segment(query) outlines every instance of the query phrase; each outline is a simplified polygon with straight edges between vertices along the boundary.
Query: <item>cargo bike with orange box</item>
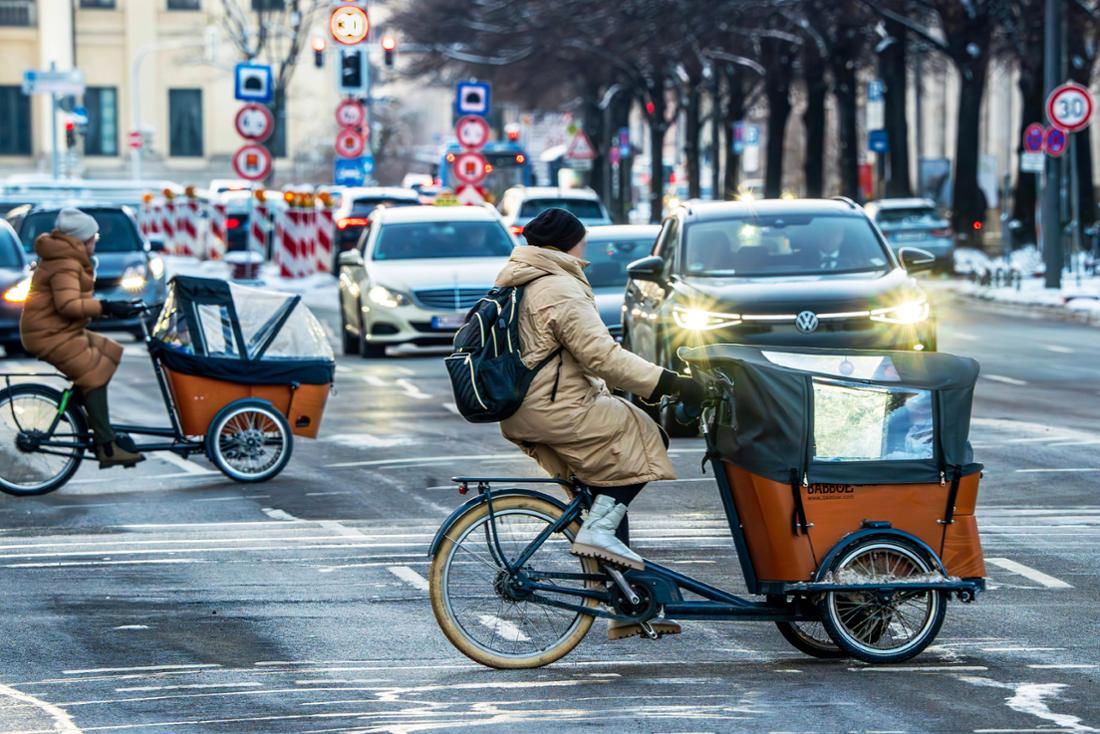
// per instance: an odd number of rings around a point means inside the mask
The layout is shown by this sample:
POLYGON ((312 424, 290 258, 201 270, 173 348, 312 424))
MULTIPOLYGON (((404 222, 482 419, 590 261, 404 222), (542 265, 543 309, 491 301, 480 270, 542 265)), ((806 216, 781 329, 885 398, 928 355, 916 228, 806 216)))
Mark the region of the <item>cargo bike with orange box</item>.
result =
POLYGON ((969 603, 985 588, 983 557, 974 513, 982 467, 974 462, 968 436, 977 362, 941 353, 763 349, 738 345, 714 345, 678 351, 708 394, 699 418, 705 438, 705 463, 711 466, 748 593, 763 599, 749 600, 647 559, 642 570, 623 569, 570 555, 570 544, 592 499, 589 489, 577 480, 455 477, 462 494, 475 487, 478 493, 447 518, 431 545, 430 597, 440 629, 461 652, 484 665, 501 668, 535 668, 561 658, 581 642, 596 617, 640 623, 644 635, 657 637, 651 623, 661 619, 773 622, 794 648, 819 658, 853 657, 872 663, 899 662, 921 653, 938 635, 950 596, 969 603), (568 500, 525 488, 493 485, 560 484, 568 500))
MULTIPOLYGON (((277 476, 289 462, 295 437, 316 438, 335 372, 334 354, 321 325, 298 296, 239 285, 219 279, 177 276, 169 282, 167 297, 150 331, 143 318, 143 331, 170 426, 113 425, 121 440, 144 452, 169 451, 183 458, 202 453, 226 476, 238 482, 262 482, 277 476)), ((0 373, 0 491, 15 495, 41 495, 63 486, 94 450, 84 411, 70 385, 60 388, 35 381, 44 377, 64 379, 60 374, 0 373)), ((149 319, 156 313, 154 307, 142 306, 149 319)))

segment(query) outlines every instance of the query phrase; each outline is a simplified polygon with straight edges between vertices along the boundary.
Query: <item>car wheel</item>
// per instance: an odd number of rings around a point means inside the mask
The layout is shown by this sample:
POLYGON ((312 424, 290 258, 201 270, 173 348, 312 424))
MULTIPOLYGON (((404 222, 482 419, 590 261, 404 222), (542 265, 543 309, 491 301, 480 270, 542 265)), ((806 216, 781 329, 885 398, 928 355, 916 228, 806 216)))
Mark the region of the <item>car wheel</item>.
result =
POLYGON ((353 356, 360 354, 360 338, 358 334, 351 334, 348 330, 345 315, 341 306, 340 321, 340 330, 342 346, 342 353, 346 356, 353 356))
POLYGON ((384 358, 386 355, 386 345, 382 344, 373 344, 366 339, 367 334, 365 325, 362 320, 361 314, 358 337, 358 352, 361 357, 365 359, 373 359, 384 358))

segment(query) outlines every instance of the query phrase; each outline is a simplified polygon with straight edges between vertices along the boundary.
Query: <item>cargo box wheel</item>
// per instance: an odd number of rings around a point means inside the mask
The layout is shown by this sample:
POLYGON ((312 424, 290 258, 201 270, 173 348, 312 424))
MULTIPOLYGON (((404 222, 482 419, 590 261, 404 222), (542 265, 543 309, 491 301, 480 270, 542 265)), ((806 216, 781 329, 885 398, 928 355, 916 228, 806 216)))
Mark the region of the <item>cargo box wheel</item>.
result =
POLYGON ((810 656, 823 659, 834 659, 848 657, 848 653, 836 646, 820 621, 801 621, 797 622, 777 621, 776 625, 780 633, 793 647, 810 656))
POLYGON ((252 483, 265 481, 279 475, 289 460, 293 446, 293 437, 288 423, 284 416, 267 401, 256 399, 242 399, 230 403, 217 413, 209 427, 205 438, 207 454, 216 467, 228 477, 241 483, 252 483))

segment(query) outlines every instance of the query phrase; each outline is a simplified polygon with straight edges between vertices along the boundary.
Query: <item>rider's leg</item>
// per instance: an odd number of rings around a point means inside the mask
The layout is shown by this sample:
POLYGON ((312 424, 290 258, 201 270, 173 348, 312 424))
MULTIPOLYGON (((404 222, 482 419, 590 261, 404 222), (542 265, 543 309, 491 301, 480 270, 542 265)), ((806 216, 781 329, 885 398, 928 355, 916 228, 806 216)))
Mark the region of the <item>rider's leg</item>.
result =
POLYGON ((83 400, 96 446, 96 453, 102 469, 118 465, 131 466, 145 459, 141 453, 131 451, 119 446, 110 423, 107 385, 82 392, 83 400))
MULTIPOLYGON (((589 487, 594 495, 607 495, 613 498, 615 502, 627 506, 641 491, 645 487, 645 483, 616 487, 589 487)), ((629 547, 629 516, 625 514, 615 533, 616 537, 629 547)))

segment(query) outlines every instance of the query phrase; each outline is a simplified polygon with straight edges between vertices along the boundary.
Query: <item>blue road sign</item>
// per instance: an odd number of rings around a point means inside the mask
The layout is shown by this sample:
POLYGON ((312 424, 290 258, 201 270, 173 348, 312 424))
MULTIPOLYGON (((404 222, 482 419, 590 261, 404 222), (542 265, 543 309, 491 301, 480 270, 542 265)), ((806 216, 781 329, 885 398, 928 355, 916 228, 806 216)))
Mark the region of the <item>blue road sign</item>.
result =
POLYGON ((362 167, 365 175, 369 176, 373 175, 375 164, 375 160, 372 155, 367 155, 361 157, 362 167))
POLYGON ((868 149, 873 152, 878 153, 884 153, 889 151, 889 144, 887 131, 883 129, 869 130, 868 137, 868 149))
POLYGON ((272 68, 268 65, 245 63, 235 65, 235 89, 234 93, 235 99, 248 102, 269 103, 273 100, 273 81, 272 68))
POLYGON ((884 95, 884 81, 876 79, 868 82, 867 95, 867 102, 879 102, 883 101, 884 95))
POLYGON ((456 86, 455 111, 456 116, 474 115, 483 117, 489 115, 491 99, 491 84, 479 82, 459 82, 456 86))
MULTIPOLYGON (((362 186, 365 182, 366 177, 369 173, 364 157, 356 158, 335 158, 334 163, 334 183, 338 185, 353 186, 362 186)), ((373 170, 373 159, 370 159, 370 170, 373 170)))
POLYGON ((745 145, 749 147, 754 146, 758 146, 760 141, 760 129, 758 125, 752 124, 745 124, 744 141, 745 145))

